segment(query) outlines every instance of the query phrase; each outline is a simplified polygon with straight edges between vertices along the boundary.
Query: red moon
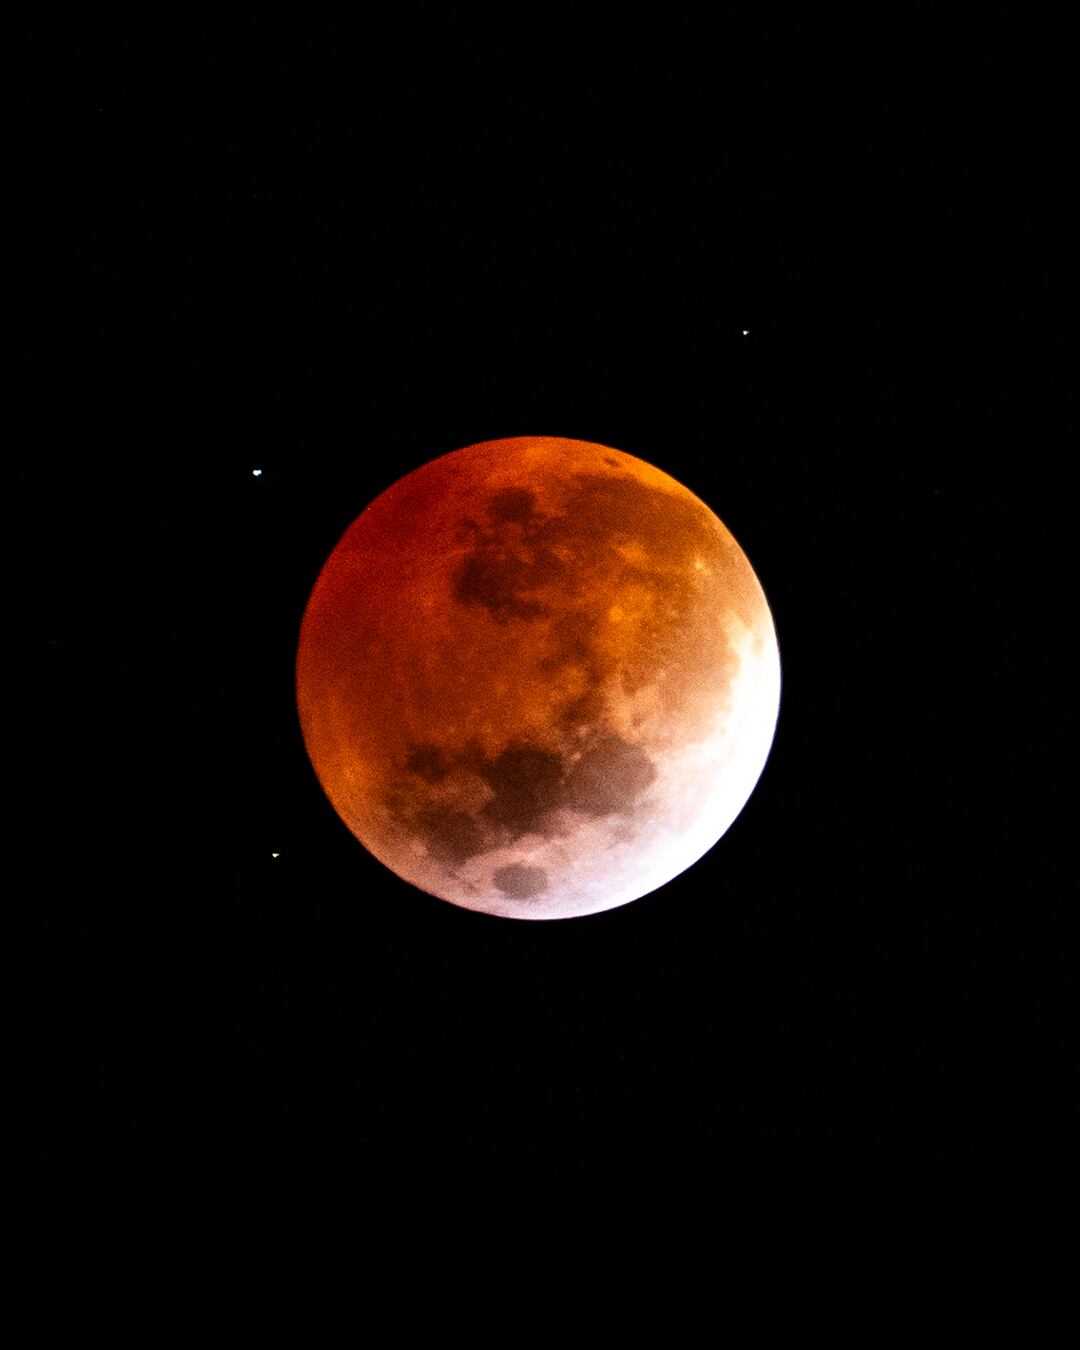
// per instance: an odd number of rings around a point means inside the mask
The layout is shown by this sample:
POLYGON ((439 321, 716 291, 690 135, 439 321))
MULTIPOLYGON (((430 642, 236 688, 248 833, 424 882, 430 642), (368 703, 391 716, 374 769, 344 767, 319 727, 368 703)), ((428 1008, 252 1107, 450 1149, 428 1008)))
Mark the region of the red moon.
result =
POLYGON ((477 444, 440 457, 403 477, 368 506, 341 538, 316 581, 301 624, 296 680, 298 710, 306 748, 326 795, 351 832, 394 873, 424 891, 465 908, 522 919, 554 919, 600 912, 653 892, 698 860, 726 831, 754 789, 772 744, 779 704, 780 666, 773 620, 756 574, 732 535, 706 504, 669 475, 636 457, 598 444, 557 438, 522 437, 477 444))

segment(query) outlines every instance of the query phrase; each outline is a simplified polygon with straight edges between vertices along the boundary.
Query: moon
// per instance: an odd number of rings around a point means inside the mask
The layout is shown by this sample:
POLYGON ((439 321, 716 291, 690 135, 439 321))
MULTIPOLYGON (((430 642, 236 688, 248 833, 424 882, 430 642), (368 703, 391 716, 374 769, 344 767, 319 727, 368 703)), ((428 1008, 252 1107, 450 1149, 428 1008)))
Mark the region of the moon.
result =
POLYGON ((317 578, 301 623, 296 672, 297 707, 306 749, 328 799, 354 836, 394 873, 423 891, 468 909, 533 921, 581 916, 623 905, 665 885, 711 849, 739 814, 758 781, 774 736, 780 697, 780 663, 774 624, 762 587, 741 547, 709 507, 673 477, 639 458, 602 445, 563 438, 520 437, 476 444, 439 457, 403 477, 371 503, 345 532, 317 578))

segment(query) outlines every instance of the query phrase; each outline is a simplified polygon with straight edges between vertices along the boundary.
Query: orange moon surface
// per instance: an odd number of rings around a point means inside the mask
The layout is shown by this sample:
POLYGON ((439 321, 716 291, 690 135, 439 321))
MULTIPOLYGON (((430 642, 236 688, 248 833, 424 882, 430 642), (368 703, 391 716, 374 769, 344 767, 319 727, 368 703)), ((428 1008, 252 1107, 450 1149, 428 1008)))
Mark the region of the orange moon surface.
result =
POLYGON ((302 621, 295 676, 302 735, 320 783, 348 829, 389 869, 425 892, 470 909, 522 919, 552 919, 591 914, 624 904, 663 886, 706 853, 727 830, 753 791, 772 744, 781 690, 778 646, 767 599, 744 552, 710 508, 674 478, 640 459, 603 445, 559 438, 523 437, 476 444, 436 459, 403 477, 368 506, 340 539, 317 579, 302 621))

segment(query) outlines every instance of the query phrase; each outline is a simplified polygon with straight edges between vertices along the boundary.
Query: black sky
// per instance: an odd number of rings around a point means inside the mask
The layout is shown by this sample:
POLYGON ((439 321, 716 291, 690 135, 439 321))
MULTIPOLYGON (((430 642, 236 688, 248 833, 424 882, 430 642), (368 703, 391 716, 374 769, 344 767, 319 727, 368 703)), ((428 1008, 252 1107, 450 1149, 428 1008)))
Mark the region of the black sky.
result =
POLYGON ((718 1172, 1060 1165, 1074 1128, 1064 982, 1071 967, 1065 872, 1063 612, 1048 597, 1065 564, 1061 413, 1065 368, 1053 235, 1064 188, 1044 37, 1004 6, 966 34, 871 20, 833 30, 806 16, 780 33, 731 11, 702 18, 373 19, 343 28, 197 26, 111 33, 29 28, 19 169, 21 383, 13 502, 25 581, 14 659, 27 678, 27 866, 13 906, 29 945, 11 1027, 32 1168, 242 1166, 331 1173, 718 1172), (295 722, 291 670, 302 608, 320 566, 351 519, 402 472, 470 442, 526 433, 594 439, 656 462, 712 505, 753 560, 776 616, 785 684, 776 742, 758 791, 716 849, 662 892, 586 921, 523 925, 460 911, 401 884, 352 839, 317 788, 295 722))

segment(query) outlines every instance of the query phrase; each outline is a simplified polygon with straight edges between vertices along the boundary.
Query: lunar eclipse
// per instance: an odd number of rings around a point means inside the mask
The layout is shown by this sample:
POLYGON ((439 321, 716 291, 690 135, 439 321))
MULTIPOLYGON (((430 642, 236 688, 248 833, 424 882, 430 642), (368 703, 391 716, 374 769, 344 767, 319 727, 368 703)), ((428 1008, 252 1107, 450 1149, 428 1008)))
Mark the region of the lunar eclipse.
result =
POLYGON ((590 914, 625 904, 664 885, 705 854, 729 828, 755 787, 772 743, 779 703, 780 667, 774 626, 764 592, 745 554, 712 510, 677 480, 635 456, 597 444, 558 438, 522 437, 472 445, 422 465, 377 497, 345 532, 320 573, 302 619, 295 686, 303 739, 322 787, 349 830, 390 870, 425 892, 470 909, 521 919, 554 919, 590 914))

